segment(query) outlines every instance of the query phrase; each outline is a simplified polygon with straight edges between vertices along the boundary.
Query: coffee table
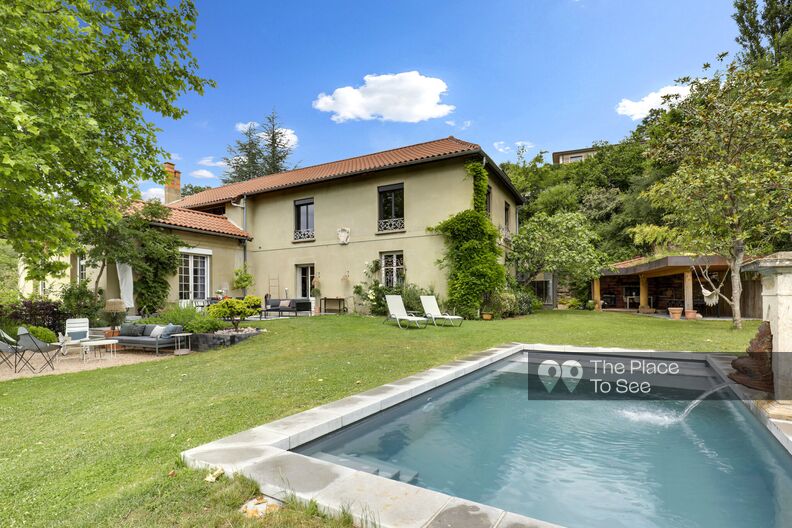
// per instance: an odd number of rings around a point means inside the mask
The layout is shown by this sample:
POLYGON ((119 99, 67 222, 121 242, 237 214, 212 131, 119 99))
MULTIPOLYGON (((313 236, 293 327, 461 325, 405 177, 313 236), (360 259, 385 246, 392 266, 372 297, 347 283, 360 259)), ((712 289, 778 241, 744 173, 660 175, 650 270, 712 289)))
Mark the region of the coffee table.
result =
MULTIPOLYGON (((93 350, 95 357, 98 348, 103 348, 110 353, 111 357, 115 357, 117 348, 118 340, 112 339, 101 339, 97 340, 91 340, 80 342, 82 359, 85 362, 89 353, 93 350)), ((100 356, 101 358, 101 351, 100 356)))

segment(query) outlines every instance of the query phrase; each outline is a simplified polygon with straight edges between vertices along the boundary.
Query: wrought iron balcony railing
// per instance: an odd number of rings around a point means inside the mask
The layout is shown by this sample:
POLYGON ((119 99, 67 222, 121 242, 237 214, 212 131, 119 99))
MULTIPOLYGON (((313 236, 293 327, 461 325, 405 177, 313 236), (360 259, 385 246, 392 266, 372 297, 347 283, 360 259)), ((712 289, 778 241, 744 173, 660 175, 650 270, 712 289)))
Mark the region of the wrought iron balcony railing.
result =
POLYGON ((308 240, 314 240, 314 229, 304 229, 302 230, 294 230, 294 236, 293 240, 297 241, 308 240))
POLYGON ((378 231, 381 232, 396 231, 405 230, 405 225, 404 218, 391 218, 389 219, 382 219, 378 221, 378 231))

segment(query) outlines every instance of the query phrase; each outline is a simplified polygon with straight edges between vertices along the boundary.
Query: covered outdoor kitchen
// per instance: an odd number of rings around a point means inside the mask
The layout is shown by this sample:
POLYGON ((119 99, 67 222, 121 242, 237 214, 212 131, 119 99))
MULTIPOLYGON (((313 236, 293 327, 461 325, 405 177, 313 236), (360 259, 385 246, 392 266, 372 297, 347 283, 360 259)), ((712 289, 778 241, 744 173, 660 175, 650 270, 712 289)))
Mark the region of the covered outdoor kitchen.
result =
MULTIPOLYGON (((728 276, 729 268, 726 260, 718 256, 667 256, 654 258, 641 257, 613 264, 610 268, 603 269, 599 278, 592 281, 592 297, 597 310, 633 311, 648 314, 669 314, 669 308, 681 308, 689 319, 697 316, 730 318, 732 314, 730 305, 720 297, 713 306, 706 303, 702 285, 710 292, 715 289, 703 280, 699 282, 701 271, 706 268, 713 283, 720 286, 720 292, 727 297, 731 297, 731 280, 728 276)), ((762 318, 761 279, 753 273, 743 273, 741 279, 743 291, 741 301, 741 315, 746 318, 762 318)))

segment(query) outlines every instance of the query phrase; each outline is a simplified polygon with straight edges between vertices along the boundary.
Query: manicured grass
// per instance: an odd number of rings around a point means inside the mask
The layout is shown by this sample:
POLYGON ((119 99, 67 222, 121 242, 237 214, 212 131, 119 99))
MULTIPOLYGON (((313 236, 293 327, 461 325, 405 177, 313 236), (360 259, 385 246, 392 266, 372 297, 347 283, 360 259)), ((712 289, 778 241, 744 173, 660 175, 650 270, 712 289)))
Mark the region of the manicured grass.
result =
MULTIPOLYGON (((367 389, 496 344, 513 341, 704 351, 741 351, 757 329, 757 322, 746 322, 743 331, 732 331, 728 322, 670 321, 624 314, 597 314, 589 312, 545 312, 525 318, 490 322, 466 322, 462 327, 405 331, 381 324, 381 319, 352 316, 331 316, 257 323, 269 332, 232 348, 154 362, 79 373, 0 382, 0 429, 3 438, 0 447, 0 518, 3 526, 244 526, 247 522, 236 512, 243 501, 255 494, 255 485, 243 479, 204 483, 204 473, 186 470, 179 461, 179 452, 226 435, 367 389)), ((324 521, 308 510, 289 509, 270 518, 263 526, 345 526, 344 520, 324 521)))

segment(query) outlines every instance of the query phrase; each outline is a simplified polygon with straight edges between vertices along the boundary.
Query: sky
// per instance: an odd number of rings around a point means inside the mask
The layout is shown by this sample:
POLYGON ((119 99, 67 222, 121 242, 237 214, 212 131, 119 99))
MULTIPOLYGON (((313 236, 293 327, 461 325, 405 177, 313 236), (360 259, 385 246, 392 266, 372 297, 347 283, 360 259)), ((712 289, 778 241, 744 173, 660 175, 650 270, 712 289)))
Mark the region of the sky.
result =
MULTIPOLYGON (((189 113, 178 121, 156 117, 160 142, 182 173, 182 183, 218 186, 224 169, 221 161, 245 122, 260 122, 275 108, 295 147, 290 163, 302 167, 454 135, 478 144, 498 162, 514 160, 517 145, 526 145, 529 155, 588 146, 599 139, 615 143, 627 135, 663 94, 679 89, 673 83, 680 76, 700 74, 703 62, 713 62, 717 53, 737 50, 731 0, 657 0, 349 1, 197 1, 199 16, 192 50, 199 62, 201 75, 218 83, 202 96, 187 94, 178 101, 189 113)), ((161 189, 149 181, 140 185, 145 198, 161 196, 161 189)))

